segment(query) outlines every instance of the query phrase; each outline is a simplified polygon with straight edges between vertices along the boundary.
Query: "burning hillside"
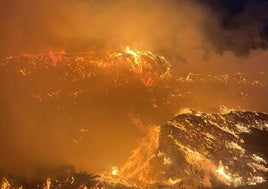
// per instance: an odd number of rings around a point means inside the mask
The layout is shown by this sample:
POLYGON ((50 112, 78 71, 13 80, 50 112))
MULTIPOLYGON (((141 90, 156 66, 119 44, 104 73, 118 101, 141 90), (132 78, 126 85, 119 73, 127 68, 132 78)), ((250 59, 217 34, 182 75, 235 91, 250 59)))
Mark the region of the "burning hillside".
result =
MULTIPOLYGON (((100 149, 110 146, 110 150, 104 152, 103 160, 92 166, 98 169, 100 164, 104 165, 100 167, 113 166, 107 164, 107 158, 116 156, 117 161, 127 154, 135 144, 140 131, 135 125, 133 120, 138 116, 147 112, 156 112, 155 95, 153 91, 157 89, 170 79, 170 64, 162 57, 147 51, 132 50, 128 47, 120 51, 103 53, 87 52, 75 54, 67 54, 62 51, 43 54, 23 54, 19 56, 9 57, 1 61, 1 98, 6 104, 6 108, 10 108, 10 112, 2 106, 1 111, 6 113, 7 117, 1 120, 10 127, 3 128, 2 139, 11 138, 15 140, 16 145, 21 146, 18 154, 27 159, 33 161, 47 158, 53 160, 64 157, 69 156, 68 161, 81 161, 81 168, 88 164, 84 156, 88 156, 96 163, 94 159, 98 159, 100 149), (120 140, 133 141, 124 143, 123 148, 117 148, 117 145, 122 145, 120 140), (43 148, 49 153, 40 155, 39 148, 43 148), (18 92, 21 98, 14 98, 18 92), (118 138, 117 134, 123 134, 122 138, 118 138), (90 147, 90 153, 84 151, 90 147), (52 152, 57 158, 50 156, 52 152), (36 144, 32 144, 32 140, 36 141, 36 144), (31 153, 25 153, 28 149, 31 153), (144 113, 139 111, 143 109, 144 113)), ((11 162, 9 166, 14 168, 11 162)), ((7 166, 6 162, 3 166, 7 166)))
POLYGON ((44 1, 28 0, 0 0, 0 183, 0 189, 21 188, 25 189, 40 188, 46 189, 67 188, 152 188, 242 188, 267 187, 267 135, 268 61, 268 5, 265 1, 243 0, 230 1, 196 0, 142 0, 138 1, 114 0, 48 0, 44 1))
POLYGON ((123 177, 136 180, 142 183, 153 184, 162 184, 170 187, 181 188, 186 187, 198 188, 217 187, 225 185, 235 187, 249 185, 254 185, 265 182, 267 178, 267 161, 263 158, 267 156, 266 147, 258 146, 256 139, 259 138, 267 137, 267 126, 268 114, 252 112, 232 112, 225 114, 207 114, 191 110, 187 111, 179 115, 162 126, 151 136, 146 140, 152 140, 156 142, 145 143, 150 145, 151 149, 146 152, 144 144, 139 147, 122 170, 123 177))
MULTIPOLYGON (((207 114, 191 110, 187 110, 162 126, 152 128, 148 135, 143 139, 126 164, 120 169, 99 175, 92 175, 85 173, 79 173, 67 167, 51 173, 50 177, 45 180, 28 181, 21 178, 7 177, 3 177, 2 182, 2 188, 75 188, 181 188, 236 187, 241 187, 254 186, 266 182, 268 169, 265 157, 267 157, 267 151, 266 147, 260 146, 255 139, 263 140, 267 137, 268 125, 268 114, 253 112, 230 112, 226 114, 207 114)), ((261 185, 264 189, 268 185, 261 185)))

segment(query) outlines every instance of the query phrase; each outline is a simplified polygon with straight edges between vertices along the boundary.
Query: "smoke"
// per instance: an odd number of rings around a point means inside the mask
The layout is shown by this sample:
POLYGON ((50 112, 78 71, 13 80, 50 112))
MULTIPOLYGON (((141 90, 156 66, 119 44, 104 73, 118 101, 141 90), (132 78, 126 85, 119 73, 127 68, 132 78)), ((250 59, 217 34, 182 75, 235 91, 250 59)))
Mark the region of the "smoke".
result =
POLYGON ((263 111, 268 111, 264 103, 268 93, 266 85, 268 67, 266 62, 268 58, 267 45, 265 34, 267 19, 266 8, 268 4, 256 3, 249 3, 244 10, 233 15, 224 10, 216 9, 217 5, 211 6, 210 2, 178 0, 144 0, 134 1, 112 0, 49 0, 45 1, 37 0, 0 0, 0 57, 12 56, 26 52, 35 53, 59 50, 64 50, 68 53, 72 53, 90 50, 101 52, 112 51, 128 45, 137 49, 146 49, 164 56, 172 65, 172 77, 175 83, 169 83, 170 88, 160 91, 145 88, 141 85, 134 82, 124 89, 115 89, 110 97, 105 96, 105 87, 110 86, 101 79, 89 86, 84 82, 80 87, 90 91, 90 95, 83 97, 78 106, 87 107, 81 115, 81 111, 68 111, 74 108, 69 98, 63 98, 64 106, 59 110, 56 102, 35 104, 32 100, 32 94, 37 86, 46 90, 54 91, 59 85, 68 91, 70 87, 67 83, 49 80, 55 76, 46 75, 41 85, 37 82, 29 85, 22 82, 20 78, 13 79, 14 75, 1 75, 1 149, 5 155, 1 155, 1 165, 2 169, 24 172, 26 167, 31 171, 33 164, 43 164, 43 166, 65 163, 73 164, 80 169, 93 170, 99 170, 108 169, 116 164, 121 165, 127 158, 131 149, 136 145, 136 141, 141 135, 139 130, 129 120, 128 115, 137 114, 151 124, 160 124, 171 117, 177 110, 185 106, 199 109, 205 111, 216 111, 220 104, 224 104, 228 106, 263 111), (218 84, 210 79, 219 75, 228 79, 228 86, 224 83, 218 84), (102 109, 108 105, 108 110, 105 114, 105 119, 100 115, 107 110, 102 109), (156 103, 158 108, 152 110, 151 103, 156 103), (247 98, 242 101, 241 95, 247 98), (12 80, 4 81, 7 77, 12 80))
POLYGON ((167 57, 178 69, 186 71, 193 70, 204 71, 204 64, 207 70, 214 69, 221 71, 236 71, 242 68, 247 71, 254 64, 260 64, 257 71, 266 71, 265 60, 265 50, 267 43, 264 36, 268 17, 265 12, 268 3, 259 3, 255 2, 249 3, 243 11, 232 15, 222 8, 220 3, 207 3, 196 1, 171 0, 167 1, 156 0, 150 1, 122 1, 118 0, 108 1, 87 1, 83 0, 75 1, 70 0, 42 1, 24 0, 20 2, 1 0, 1 23, 0 27, 1 51, 0 55, 4 57, 24 52, 37 52, 56 49, 62 49, 73 52, 78 52, 90 49, 111 49, 128 45, 155 51, 167 57), (250 64, 243 63, 244 66, 240 66, 238 59, 251 58, 250 64), (226 67, 226 63, 233 64, 226 67))
POLYGON ((44 50, 44 48, 52 48, 77 49, 104 46, 119 46, 127 44, 145 46, 151 49, 161 49, 169 51, 178 51, 186 52, 194 48, 200 48, 204 49, 206 45, 202 27, 209 16, 205 7, 201 5, 190 3, 186 1, 120 1, 116 0, 110 1, 60 1, 62 0, 44 2, 40 1, 27 0, 19 2, 15 1, 2 1, 1 20, 1 41, 3 41, 2 54, 7 53, 22 52, 36 50, 44 50))
POLYGON ((113 48, 116 46, 133 45, 161 51, 174 55, 178 62, 179 55, 181 59, 186 61, 193 51, 203 51, 201 57, 212 51, 221 54, 225 51, 230 50, 236 53, 248 52, 252 49, 262 47, 266 47, 266 42, 262 37, 267 19, 265 12, 266 3, 250 3, 244 11, 235 15, 229 15, 224 11, 218 8, 214 9, 207 3, 196 1, 173 0, 165 1, 160 0, 142 1, 127 1, 116 0, 110 1, 72 0, 42 1, 24 0, 19 2, 13 1, 1 0, 1 39, 2 43, 1 52, 1 56, 28 51, 40 51, 50 49, 67 49, 80 51, 83 49, 106 47, 113 48))

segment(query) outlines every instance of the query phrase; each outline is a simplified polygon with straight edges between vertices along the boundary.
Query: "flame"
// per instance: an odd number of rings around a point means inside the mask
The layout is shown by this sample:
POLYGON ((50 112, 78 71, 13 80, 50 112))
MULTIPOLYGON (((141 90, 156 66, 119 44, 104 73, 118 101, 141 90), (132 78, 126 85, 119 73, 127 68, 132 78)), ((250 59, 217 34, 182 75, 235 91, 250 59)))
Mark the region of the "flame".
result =
POLYGON ((125 52, 128 54, 132 55, 132 56, 136 58, 134 59, 138 59, 138 53, 132 50, 131 50, 129 46, 128 45, 125 49, 125 52))
MULTIPOLYGON (((154 183, 155 181, 149 177, 150 171, 150 161, 156 156, 155 152, 158 147, 158 142, 160 130, 160 126, 152 126, 148 131, 147 135, 140 141, 140 145, 135 149, 130 157, 126 163, 122 168, 121 171, 121 175, 127 180, 131 180, 138 181, 144 183, 154 183)), ((170 162, 168 161, 168 163, 172 163, 170 162)))
POLYGON ((113 168, 112 166, 112 171, 111 172, 112 176, 117 176, 119 172, 118 167, 114 166, 113 168))
POLYGON ((46 187, 43 189, 50 189, 51 187, 51 179, 49 178, 47 178, 46 183, 46 187))
POLYGON ((8 180, 4 177, 1 184, 1 189, 9 189, 11 185, 10 184, 8 180))
MULTIPOLYGON (((109 58, 108 62, 111 61, 108 66, 112 66, 117 64, 120 63, 129 67, 129 71, 133 72, 140 81, 147 86, 151 86, 157 83, 157 81, 170 77, 170 68, 171 66, 167 60, 162 56, 157 55, 152 53, 152 52, 145 50, 143 50, 131 49, 128 45, 123 51, 110 54, 109 53, 109 58)), ((105 68, 108 65, 104 65, 105 68)))
POLYGON ((216 171, 220 176, 226 180, 227 180, 228 185, 230 181, 231 183, 232 177, 231 178, 230 174, 226 173, 225 169, 221 162, 220 163, 220 164, 217 170, 216 171))
POLYGON ((168 182, 170 185, 174 185, 181 182, 183 180, 179 178, 174 179, 170 178, 169 177, 168 182))

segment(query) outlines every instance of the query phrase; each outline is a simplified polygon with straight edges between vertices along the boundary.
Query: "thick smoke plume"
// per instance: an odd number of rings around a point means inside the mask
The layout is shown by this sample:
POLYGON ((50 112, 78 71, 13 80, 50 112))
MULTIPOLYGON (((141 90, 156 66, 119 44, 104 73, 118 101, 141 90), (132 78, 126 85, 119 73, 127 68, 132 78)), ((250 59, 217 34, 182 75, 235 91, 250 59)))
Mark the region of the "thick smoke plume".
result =
POLYGON ((61 49, 79 52, 83 50, 94 49, 111 49, 128 45, 156 51, 168 57, 172 63, 183 68, 185 63, 187 68, 204 71, 204 63, 207 73, 210 69, 220 71, 252 70, 252 64, 256 65, 254 71, 264 71, 266 54, 265 49, 267 42, 262 35, 266 28, 265 24, 268 18, 264 13, 266 4, 251 3, 244 11, 235 15, 229 15, 219 9, 214 10, 208 3, 196 1, 172 0, 164 1, 160 0, 140 1, 124 1, 116 0, 108 1, 104 0, 100 1, 82 0, 75 1, 71 0, 42 1, 24 0, 19 2, 13 1, 1 0, 1 57, 26 52, 39 52, 54 49, 61 49), (239 66, 242 61, 244 66, 239 66))

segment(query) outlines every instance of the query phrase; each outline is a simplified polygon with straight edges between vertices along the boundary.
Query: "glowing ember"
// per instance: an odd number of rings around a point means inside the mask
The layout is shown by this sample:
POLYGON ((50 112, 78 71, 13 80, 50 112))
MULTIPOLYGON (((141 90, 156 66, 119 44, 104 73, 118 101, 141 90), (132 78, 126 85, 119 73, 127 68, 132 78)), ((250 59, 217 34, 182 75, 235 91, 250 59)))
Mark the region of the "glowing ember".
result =
POLYGON ((175 179, 170 178, 169 177, 168 182, 170 185, 174 185, 182 181, 180 178, 177 178, 175 179))
POLYGON ((47 178, 46 185, 45 189, 50 189, 51 187, 51 179, 49 178, 47 178))
POLYGON ((6 178, 4 177, 1 184, 1 189, 9 189, 11 185, 10 184, 6 178))
POLYGON ((134 51, 129 48, 129 47, 128 45, 125 49, 125 51, 126 53, 132 55, 136 60, 138 58, 138 54, 134 51))
POLYGON ((118 168, 114 166, 112 169, 111 173, 113 176, 117 176, 119 171, 118 172, 118 168))
POLYGON ((227 180, 227 183, 231 182, 232 179, 230 175, 226 173, 225 169, 222 164, 220 161, 220 164, 217 170, 215 171, 226 180, 227 180))

